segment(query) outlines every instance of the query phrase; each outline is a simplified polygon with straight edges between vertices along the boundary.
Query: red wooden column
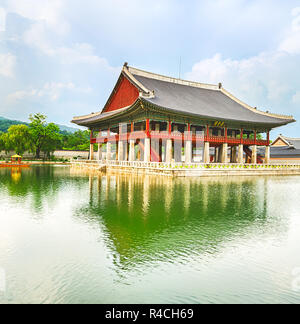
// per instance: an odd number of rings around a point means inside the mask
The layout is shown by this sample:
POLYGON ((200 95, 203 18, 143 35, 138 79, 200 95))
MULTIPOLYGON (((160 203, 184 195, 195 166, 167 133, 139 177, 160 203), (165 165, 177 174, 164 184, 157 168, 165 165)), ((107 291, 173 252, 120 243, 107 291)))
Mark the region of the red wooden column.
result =
POLYGON ((90 139, 90 149, 89 156, 89 160, 93 160, 94 158, 94 146, 92 142, 94 141, 92 141, 93 137, 93 131, 91 128, 90 139))
POLYGON ((227 144, 228 140, 228 130, 226 126, 225 131, 225 141, 227 144))
POLYGON ((171 137, 172 129, 172 123, 169 119, 168 130, 168 134, 169 136, 166 143, 166 161, 167 163, 171 163, 173 158, 173 145, 171 137))
POLYGON ((144 153, 144 162, 151 162, 151 147, 150 130, 150 120, 148 119, 146 119, 146 129, 145 133, 146 137, 145 136, 144 153))
POLYGON ((172 123, 170 120, 168 123, 168 134, 171 135, 172 131, 172 123))
POLYGON ((240 141, 241 139, 241 144, 243 144, 243 129, 241 129, 241 138, 240 141))
POLYGON ((265 164, 270 164, 270 131, 268 131, 267 134, 267 143, 265 155, 265 164))
POLYGON ((204 143, 204 161, 202 162, 206 163, 210 163, 210 150, 209 133, 209 129, 210 129, 208 124, 207 123, 206 130, 206 137, 204 143))
POLYGON ((131 122, 131 132, 129 136, 129 155, 128 160, 131 162, 135 161, 135 139, 132 138, 132 135, 134 131, 134 122, 131 122))
POLYGON ((150 138, 150 120, 148 119, 146 119, 146 137, 149 138, 150 138))
POLYGON ((257 131, 254 132, 254 137, 255 145, 257 145, 257 131))
POLYGON ((184 136, 184 140, 185 154, 185 163, 188 164, 192 163, 193 159, 193 146, 191 130, 191 124, 189 123, 186 125, 188 126, 188 130, 186 136, 184 136))
POLYGON ((90 144, 92 144, 93 132, 94 131, 90 130, 90 144))

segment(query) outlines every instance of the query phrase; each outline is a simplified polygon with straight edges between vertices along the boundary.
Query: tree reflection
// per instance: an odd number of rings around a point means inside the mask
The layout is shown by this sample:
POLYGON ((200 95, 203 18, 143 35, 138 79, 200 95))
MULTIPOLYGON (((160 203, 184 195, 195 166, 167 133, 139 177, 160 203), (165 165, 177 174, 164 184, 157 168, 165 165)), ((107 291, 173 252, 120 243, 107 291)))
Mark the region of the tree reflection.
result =
POLYGON ((203 253, 216 253, 223 248, 226 242, 247 234, 249 228, 257 226, 265 226, 267 218, 267 198, 264 178, 254 180, 250 178, 214 179, 175 179, 157 176, 109 175, 90 176, 90 198, 88 204, 77 210, 76 216, 100 225, 106 234, 106 243, 113 251, 116 263, 123 268, 133 267, 138 263, 145 263, 157 260, 162 260, 168 262, 186 262, 190 255, 199 256, 203 253))
POLYGON ((0 169, 0 190, 7 192, 9 197, 13 198, 17 202, 24 203, 26 197, 28 197, 31 201, 32 212, 39 213, 43 207, 46 200, 55 202, 55 200, 61 190, 70 182, 74 185, 78 184, 79 188, 81 183, 85 183, 87 179, 82 177, 74 178, 70 178, 69 168, 48 166, 33 166, 30 168, 4 168, 0 169))

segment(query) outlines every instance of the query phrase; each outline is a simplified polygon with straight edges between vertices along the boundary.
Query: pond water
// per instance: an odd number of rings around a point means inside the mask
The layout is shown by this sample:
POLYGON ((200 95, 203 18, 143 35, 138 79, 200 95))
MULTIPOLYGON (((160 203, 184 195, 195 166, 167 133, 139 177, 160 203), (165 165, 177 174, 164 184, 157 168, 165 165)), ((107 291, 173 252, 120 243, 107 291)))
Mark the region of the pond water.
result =
POLYGON ((175 179, 149 176, 103 176, 82 174, 65 167, 36 166, 29 169, 18 170, 0 169, 0 303, 230 303, 300 303, 300 177, 175 179))

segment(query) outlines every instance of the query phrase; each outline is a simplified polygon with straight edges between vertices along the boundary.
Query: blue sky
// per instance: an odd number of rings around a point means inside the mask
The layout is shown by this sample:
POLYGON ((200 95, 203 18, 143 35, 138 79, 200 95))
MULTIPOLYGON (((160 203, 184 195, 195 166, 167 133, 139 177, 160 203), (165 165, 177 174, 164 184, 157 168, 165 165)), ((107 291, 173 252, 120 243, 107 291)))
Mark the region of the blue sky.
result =
MULTIPOLYGON (((203 82, 215 83, 222 82, 225 88, 252 106, 277 113, 292 114, 300 121, 300 1, 264 0, 201 0, 197 1, 167 0, 109 0, 0 0, 0 116, 27 121, 30 112, 44 112, 51 121, 68 125, 73 115, 80 115, 101 110, 115 83, 124 62, 139 68, 177 77, 179 73, 179 61, 182 56, 182 77, 203 82)), ((272 135, 283 133, 289 136, 300 137, 300 123, 279 129, 272 135)))

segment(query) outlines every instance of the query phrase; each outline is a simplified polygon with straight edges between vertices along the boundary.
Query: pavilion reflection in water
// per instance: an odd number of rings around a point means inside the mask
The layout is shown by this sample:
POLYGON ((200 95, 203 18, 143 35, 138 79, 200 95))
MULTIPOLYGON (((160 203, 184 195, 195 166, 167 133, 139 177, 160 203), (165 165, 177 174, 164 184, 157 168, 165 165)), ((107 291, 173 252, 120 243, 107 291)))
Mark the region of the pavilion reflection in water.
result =
POLYGON ((132 267, 136 264, 160 260, 170 261, 170 259, 184 262, 187 257, 204 253, 216 254, 227 242, 246 233, 252 225, 266 226, 267 220, 267 205, 268 196, 267 179, 261 178, 255 180, 247 178, 222 179, 191 179, 185 180, 151 176, 137 177, 132 175, 100 176, 89 175, 90 199, 88 204, 80 208, 75 214, 79 217, 83 217, 90 222, 97 223, 105 233, 107 246, 112 250, 116 260, 122 268, 127 267, 132 267))

